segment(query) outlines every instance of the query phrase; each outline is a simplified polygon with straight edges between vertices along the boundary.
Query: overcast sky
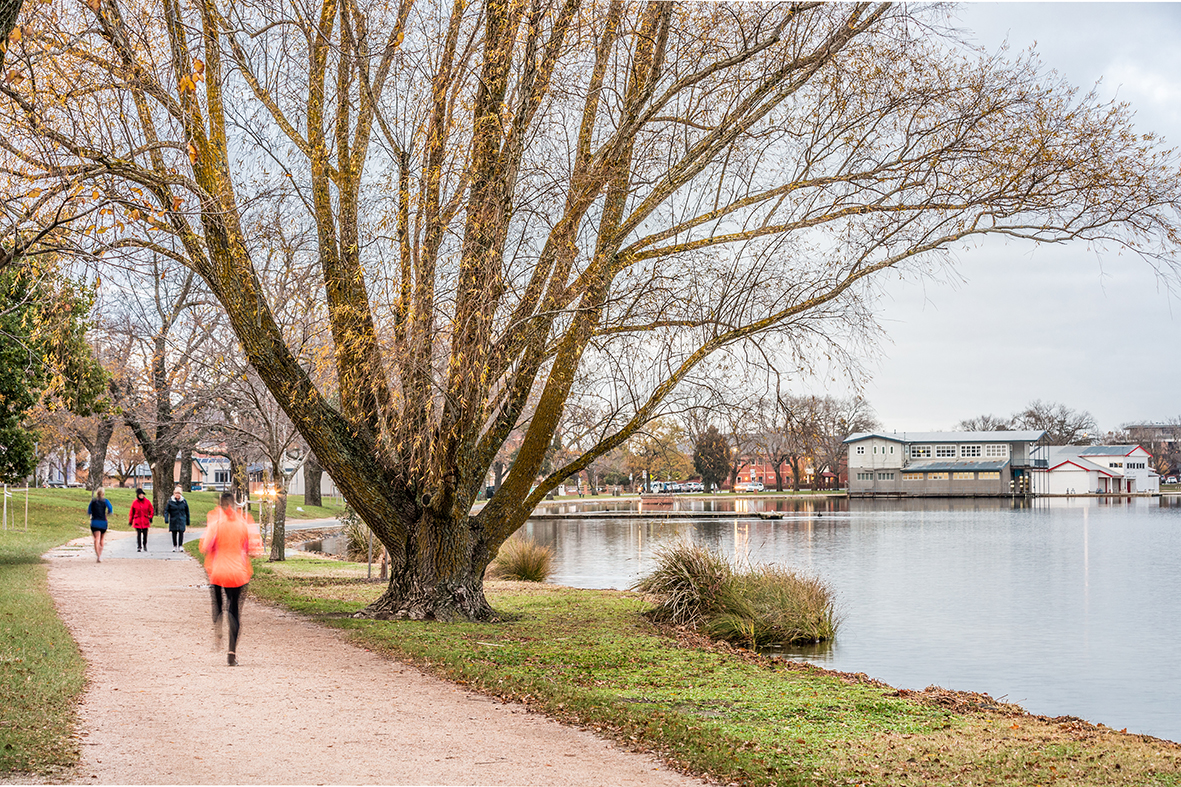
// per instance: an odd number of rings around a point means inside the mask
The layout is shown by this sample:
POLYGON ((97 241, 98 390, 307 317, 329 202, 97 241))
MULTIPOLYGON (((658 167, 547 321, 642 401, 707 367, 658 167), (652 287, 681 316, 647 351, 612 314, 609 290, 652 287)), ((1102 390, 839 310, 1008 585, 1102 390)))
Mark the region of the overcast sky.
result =
MULTIPOLYGON (((988 413, 1006 417, 1033 399, 1061 402, 1093 414, 1104 431, 1132 421, 1157 421, 1181 415, 1181 291, 1168 292, 1145 262, 1113 251, 1099 256, 1082 245, 1040 247, 998 240, 957 256, 959 281, 890 283, 877 313, 887 334, 879 356, 866 364, 871 377, 865 392, 885 428, 898 431, 951 429, 961 419, 988 413)), ((1035 44, 1043 62, 1080 87, 1089 88, 1100 80, 1099 97, 1128 101, 1136 112, 1137 130, 1158 132, 1172 145, 1181 145, 1181 3, 976 3, 959 7, 958 19, 979 44, 993 51, 1007 38, 1014 53, 1035 44)))

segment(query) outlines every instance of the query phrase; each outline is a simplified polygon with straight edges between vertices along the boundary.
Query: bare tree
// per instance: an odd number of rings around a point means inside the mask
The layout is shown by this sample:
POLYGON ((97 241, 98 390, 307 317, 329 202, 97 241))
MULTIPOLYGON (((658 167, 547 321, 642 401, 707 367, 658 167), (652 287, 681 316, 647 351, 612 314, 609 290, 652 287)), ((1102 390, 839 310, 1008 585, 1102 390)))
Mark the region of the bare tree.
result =
POLYGON ((118 365, 122 373, 112 377, 112 401, 138 441, 152 473, 154 507, 161 511, 173 488, 176 458, 200 411, 205 407, 218 380, 211 379, 210 368, 199 361, 207 351, 206 343, 213 329, 209 306, 196 273, 154 255, 149 265, 150 277, 145 280, 131 274, 106 301, 107 307, 122 314, 107 321, 105 330, 124 351, 118 365))
POLYGON ((274 517, 271 542, 270 561, 281 561, 285 559, 285 527, 288 491, 292 478, 302 467, 306 453, 299 433, 254 371, 248 368, 232 378, 233 382, 221 388, 221 395, 228 417, 223 420, 221 428, 230 443, 242 447, 244 453, 257 455, 266 462, 265 475, 274 491, 274 517))
POLYGON ((815 443, 813 450, 813 463, 818 474, 826 469, 839 476, 839 464, 845 448, 844 440, 852 434, 862 432, 871 432, 881 427, 875 416, 873 409, 862 396, 840 397, 825 396, 817 400, 814 413, 815 443))
POLYGON ((0 84, 0 144, 22 163, 8 177, 16 192, 42 184, 113 207, 79 236, 103 257, 148 248, 184 261, 220 300, 251 364, 345 495, 391 554, 390 585, 365 614, 449 618, 491 616, 481 585, 485 566, 549 490, 616 448, 664 411, 678 388, 719 354, 757 345, 769 359, 806 351, 807 341, 866 323, 866 286, 882 270, 938 262, 958 242, 991 233, 1051 242, 1080 238, 1125 245, 1153 259, 1168 260, 1175 249, 1179 178, 1174 156, 1130 129, 1129 110, 1080 96, 1026 57, 1013 62, 957 51, 926 24, 939 8, 869 4, 746 4, 547 0, 413 5, 327 0, 309 7, 273 0, 250 4, 164 3, 147 14, 137 0, 51 1, 25 9, 41 35, 24 37, 7 54, 30 78, 0 84), (290 222, 315 229, 332 383, 318 383, 289 344, 248 231, 251 213, 280 201, 294 209, 290 222), (572 393, 595 379, 617 415, 596 445, 536 481, 572 393), (470 503, 512 433, 522 434, 516 461, 495 498, 475 516, 470 503))
POLYGON ((1013 422, 1020 429, 1045 431, 1044 442, 1049 445, 1090 445, 1099 437, 1099 429, 1092 415, 1086 411, 1076 411, 1060 403, 1054 403, 1035 400, 1028 405, 1026 409, 1014 415, 1013 422))
POLYGON ((1006 431, 1012 429, 1012 419, 1006 419, 988 414, 962 420, 956 426, 957 431, 974 432, 997 431, 1006 431))

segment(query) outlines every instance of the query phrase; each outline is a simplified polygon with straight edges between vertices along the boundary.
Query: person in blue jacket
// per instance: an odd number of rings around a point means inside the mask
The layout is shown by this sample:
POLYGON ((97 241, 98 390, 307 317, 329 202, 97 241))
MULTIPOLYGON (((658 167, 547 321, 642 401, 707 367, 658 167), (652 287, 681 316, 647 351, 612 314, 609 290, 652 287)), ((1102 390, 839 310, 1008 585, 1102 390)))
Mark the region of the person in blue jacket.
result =
POLYGON ((100 564, 108 525, 108 515, 113 513, 113 507, 109 500, 105 497, 103 488, 99 487, 93 492, 91 501, 88 509, 96 559, 100 564))
POLYGON ((183 551, 184 534, 189 520, 189 508, 187 502, 183 497, 181 488, 178 484, 174 489, 173 495, 168 501, 164 510, 164 520, 168 527, 172 537, 174 552, 183 551))

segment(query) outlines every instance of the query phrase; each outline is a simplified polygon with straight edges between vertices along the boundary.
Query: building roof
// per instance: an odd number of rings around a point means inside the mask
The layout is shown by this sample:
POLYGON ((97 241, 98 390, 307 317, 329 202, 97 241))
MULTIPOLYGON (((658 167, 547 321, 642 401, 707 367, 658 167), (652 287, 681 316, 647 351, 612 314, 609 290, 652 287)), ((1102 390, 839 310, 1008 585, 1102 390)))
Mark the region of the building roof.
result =
POLYGON ((1123 477, 1123 473, 1116 469, 1101 466, 1097 464, 1077 456, 1065 458, 1061 461, 1049 467, 1049 471, 1052 472, 1066 465, 1072 465, 1084 471, 1091 472, 1099 472, 1110 477, 1123 477))
POLYGON ((985 471, 998 471, 1002 469, 1008 464, 1008 460, 968 461, 925 460, 923 461, 913 461, 901 470, 905 472, 962 472, 985 471))
POLYGON ((984 442, 1000 443, 1023 442, 1035 442, 1041 439, 1045 433, 1042 429, 1022 431, 945 432, 904 432, 891 434, 882 432, 854 433, 842 442, 849 443, 876 437, 901 443, 961 443, 984 442))
POLYGON ((1109 446, 1100 445, 1096 446, 1087 446, 1078 452, 1078 456, 1125 456, 1129 455, 1139 448, 1139 445, 1111 445, 1109 446))
POLYGON ((1127 457, 1139 450, 1147 457, 1153 456, 1140 445, 1095 445, 1089 446, 1067 445, 1065 446, 1043 446, 1035 449, 1034 455, 1050 457, 1052 459, 1070 456, 1113 457, 1127 457))

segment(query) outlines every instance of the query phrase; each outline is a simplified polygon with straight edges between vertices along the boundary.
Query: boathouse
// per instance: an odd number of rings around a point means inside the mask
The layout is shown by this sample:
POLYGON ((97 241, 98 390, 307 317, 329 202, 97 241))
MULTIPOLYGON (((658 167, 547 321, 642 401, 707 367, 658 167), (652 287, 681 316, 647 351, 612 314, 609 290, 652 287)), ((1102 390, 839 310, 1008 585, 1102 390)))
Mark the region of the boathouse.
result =
POLYGON ((1044 470, 1045 480, 1035 484, 1041 493, 1053 495, 1094 494, 1159 494, 1160 477, 1151 466, 1152 455, 1139 445, 1093 445, 1089 446, 1045 446, 1035 449, 1034 456, 1038 460, 1039 470, 1044 470))
POLYGON ((1044 431, 854 433, 844 440, 848 453, 848 489, 851 497, 984 497, 1034 494, 1032 472, 1034 465, 1033 447, 1045 435, 1044 431))

